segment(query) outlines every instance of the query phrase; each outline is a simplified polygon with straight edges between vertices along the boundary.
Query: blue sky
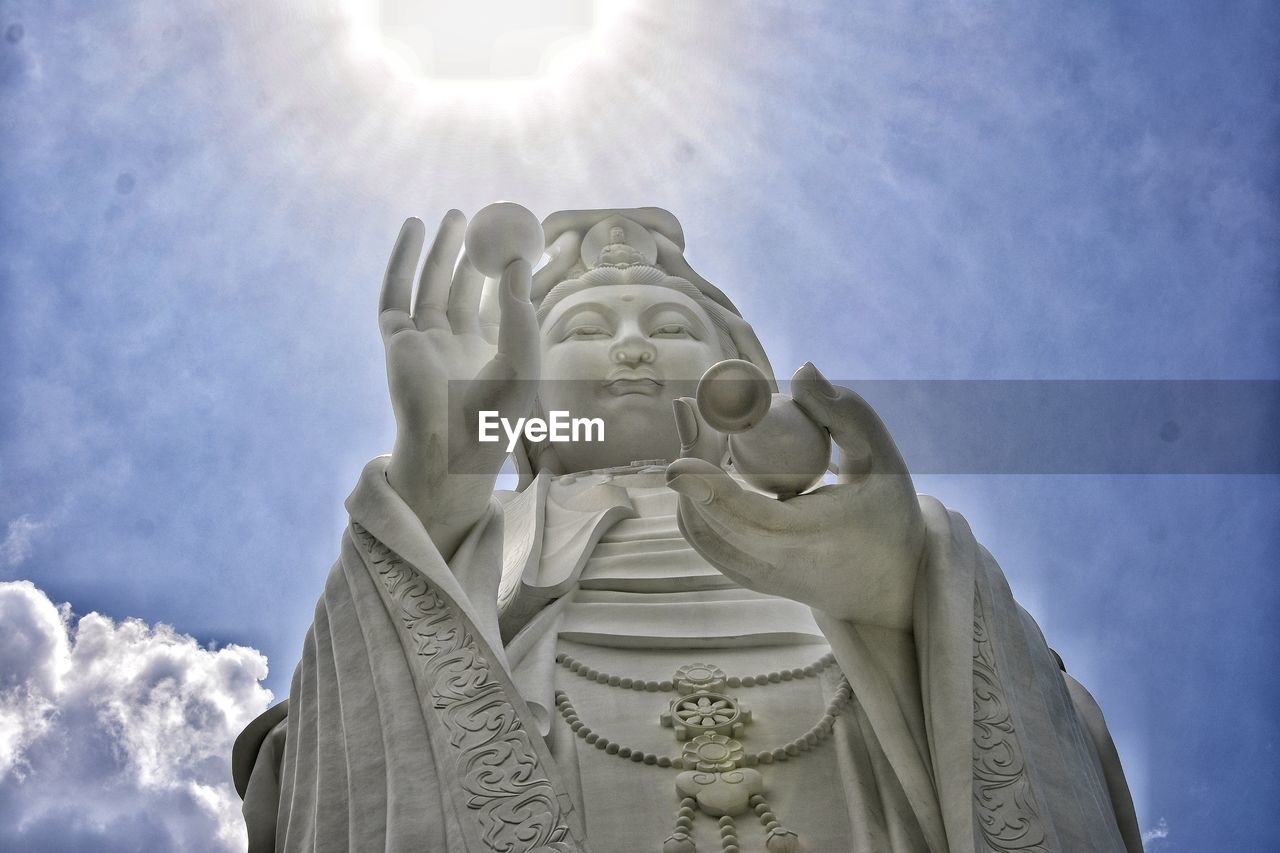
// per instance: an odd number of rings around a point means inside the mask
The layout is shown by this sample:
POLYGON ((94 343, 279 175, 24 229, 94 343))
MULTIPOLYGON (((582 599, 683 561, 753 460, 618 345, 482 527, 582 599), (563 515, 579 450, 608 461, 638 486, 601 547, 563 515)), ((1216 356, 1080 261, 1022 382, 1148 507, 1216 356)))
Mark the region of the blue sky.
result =
MULTIPOLYGON (((212 1, 0 4, 0 109, 4 110, 0 231, 0 581, 31 580, 11 598, 56 652, 90 611, 109 617, 115 650, 151 644, 195 673, 188 692, 219 691, 225 721, 202 728, 212 757, 234 722, 267 700, 254 681, 269 660, 265 687, 282 696, 345 520, 342 502, 366 460, 390 448, 392 424, 374 315, 382 266, 401 219, 514 198, 541 215, 564 208, 660 205, 681 217, 693 266, 735 298, 783 375, 811 359, 832 379, 1280 379, 1279 8, 1267 3, 889 4, 638 4, 614 16, 581 66, 516 98, 463 100, 391 76, 352 52, 339 6, 212 1)), ((1120 746, 1152 850, 1271 849, 1270 807, 1277 799, 1276 745, 1277 476, 926 476, 916 484, 966 515, 1069 666, 1099 698, 1120 746)), ((38 787, 54 765, 32 750, 0 777, 0 814, 56 814, 38 787)), ((223 770, 213 757, 190 764, 201 781, 173 812, 195 821, 225 819, 226 804, 207 806, 223 770)), ((75 826, 100 846, 146 821, 117 803, 75 826)), ((134 780, 139 816, 157 784, 135 766, 104 763, 91 778, 134 780)), ((1 655, 0 686, 32 696, 37 676, 1 655)), ((63 649, 57 684, 79 664, 63 649)), ((156 838, 181 839, 185 830, 155 825, 156 838)))

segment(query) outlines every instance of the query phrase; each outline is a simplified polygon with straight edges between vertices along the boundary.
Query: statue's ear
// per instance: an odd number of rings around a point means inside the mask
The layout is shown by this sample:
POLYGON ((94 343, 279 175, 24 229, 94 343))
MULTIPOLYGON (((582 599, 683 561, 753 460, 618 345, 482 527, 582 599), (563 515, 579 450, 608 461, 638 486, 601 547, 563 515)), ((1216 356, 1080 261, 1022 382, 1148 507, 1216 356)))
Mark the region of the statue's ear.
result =
POLYGON ((779 390, 770 361, 752 327, 741 316, 717 304, 710 307, 727 328, 731 339, 738 351, 738 357, 750 362, 760 369, 768 381, 771 391, 775 393, 779 390))
POLYGON ((742 317, 735 305, 721 290, 694 271, 685 258, 681 247, 661 233, 654 231, 653 235, 658 248, 658 265, 669 275, 687 280, 714 304, 714 308, 727 327, 740 357, 755 364, 766 375, 772 391, 776 392, 778 388, 775 375, 766 354, 753 329, 742 317))

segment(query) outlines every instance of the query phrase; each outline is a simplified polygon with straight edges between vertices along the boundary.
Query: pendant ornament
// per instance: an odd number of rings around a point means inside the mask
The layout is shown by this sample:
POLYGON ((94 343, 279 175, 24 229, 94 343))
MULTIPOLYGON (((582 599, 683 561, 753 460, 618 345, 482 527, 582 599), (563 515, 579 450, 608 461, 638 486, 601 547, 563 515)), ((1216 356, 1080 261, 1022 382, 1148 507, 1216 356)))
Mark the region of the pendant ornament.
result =
POLYGON ((620 676, 600 671, 561 653, 556 662, 589 681, 630 690, 677 693, 659 719, 683 745, 678 756, 661 755, 627 747, 596 732, 581 719, 565 691, 557 691, 555 704, 574 735, 603 752, 638 763, 681 770, 674 781, 679 803, 673 834, 663 841, 662 853, 696 853, 692 829, 698 811, 718 820, 722 853, 740 853, 736 818, 753 811, 765 831, 767 853, 801 853, 800 837, 782 824, 766 800, 764 774, 753 768, 795 758, 827 741, 853 694, 847 679, 842 677, 822 717, 805 734, 777 748, 748 752, 741 741, 752 712, 726 691, 730 688, 764 686, 818 675, 835 661, 830 652, 809 666, 752 676, 728 676, 719 666, 695 662, 679 667, 670 680, 658 681, 620 676))

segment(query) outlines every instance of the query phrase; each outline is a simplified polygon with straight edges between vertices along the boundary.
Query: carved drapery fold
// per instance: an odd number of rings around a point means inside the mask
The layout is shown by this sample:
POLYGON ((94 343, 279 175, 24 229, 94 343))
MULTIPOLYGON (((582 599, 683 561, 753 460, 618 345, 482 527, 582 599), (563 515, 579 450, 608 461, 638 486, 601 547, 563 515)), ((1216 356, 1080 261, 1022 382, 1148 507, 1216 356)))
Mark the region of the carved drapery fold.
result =
POLYGON ((464 796, 459 800, 474 816, 482 843, 497 853, 576 849, 554 788, 540 764, 531 739, 503 685, 491 674, 494 666, 476 642, 474 630, 429 579, 358 525, 352 524, 354 538, 375 579, 397 629, 404 632, 414 653, 409 661, 451 746, 457 783, 464 796))

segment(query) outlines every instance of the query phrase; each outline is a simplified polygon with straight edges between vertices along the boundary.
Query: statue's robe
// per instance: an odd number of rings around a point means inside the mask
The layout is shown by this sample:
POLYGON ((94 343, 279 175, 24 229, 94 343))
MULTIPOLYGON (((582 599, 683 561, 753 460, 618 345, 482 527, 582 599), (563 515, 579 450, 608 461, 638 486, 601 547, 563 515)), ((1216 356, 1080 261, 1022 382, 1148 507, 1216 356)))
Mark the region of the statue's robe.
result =
MULTIPOLYGON (((347 504, 351 518, 293 679, 289 698, 252 723, 237 741, 232 763, 249 831, 250 851, 336 850, 503 851, 590 849, 575 799, 543 740, 552 706, 550 677, 529 678, 540 670, 535 630, 520 631, 573 588, 588 553, 608 526, 629 513, 625 498, 604 498, 548 509, 548 477, 493 504, 447 565, 417 519, 386 481, 383 457, 370 463, 347 504)), ((1102 715, 1088 693, 1066 673, 1029 615, 1016 604, 1001 570, 959 517, 931 498, 921 497, 929 542, 915 591, 913 685, 900 684, 901 663, 891 661, 872 631, 821 613, 813 613, 852 688, 861 714, 916 821, 915 843, 873 838, 865 849, 951 851, 1141 851, 1141 842, 1128 789, 1102 715)), ((643 839, 637 847, 656 849, 657 839, 643 839)))

